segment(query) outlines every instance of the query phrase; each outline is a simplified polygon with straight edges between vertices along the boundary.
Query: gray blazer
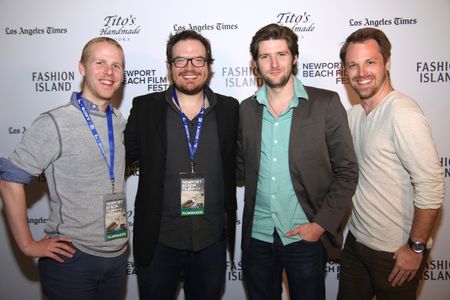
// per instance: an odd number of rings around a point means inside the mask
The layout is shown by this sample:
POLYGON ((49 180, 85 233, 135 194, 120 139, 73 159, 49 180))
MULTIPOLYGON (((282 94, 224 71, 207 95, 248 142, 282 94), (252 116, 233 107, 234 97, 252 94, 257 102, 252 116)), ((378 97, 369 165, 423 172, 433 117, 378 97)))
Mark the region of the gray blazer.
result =
MULTIPOLYGON (((342 243, 343 220, 347 212, 356 187, 358 175, 358 167, 347 119, 347 114, 336 92, 305 86, 309 99, 299 98, 299 105, 294 109, 290 135, 289 154, 290 173, 294 189, 298 199, 310 222, 315 222, 324 228, 326 232, 321 238, 325 246, 341 247, 342 243)), ((238 180, 244 180, 245 190, 241 249, 246 249, 250 244, 260 162, 261 138, 263 107, 256 100, 255 95, 242 102, 240 106, 240 127, 238 140, 237 171, 238 180)))

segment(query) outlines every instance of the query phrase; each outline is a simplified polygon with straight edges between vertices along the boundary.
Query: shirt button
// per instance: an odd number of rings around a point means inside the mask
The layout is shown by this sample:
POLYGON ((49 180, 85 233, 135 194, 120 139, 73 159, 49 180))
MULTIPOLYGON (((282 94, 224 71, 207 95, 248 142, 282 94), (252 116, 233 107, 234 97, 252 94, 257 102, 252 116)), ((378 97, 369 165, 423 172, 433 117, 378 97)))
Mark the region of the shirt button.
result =
POLYGON ((273 125, 278 126, 280 124, 277 122, 273 125))
POLYGON ((273 158, 273 161, 276 162, 277 160, 277 158, 273 158))
POLYGON ((272 177, 272 180, 275 181, 276 179, 276 177, 272 177))
POLYGON ((274 143, 277 144, 278 142, 278 140, 274 140, 274 143))
POLYGON ((274 195, 271 196, 273 200, 274 199, 277 197, 274 195))

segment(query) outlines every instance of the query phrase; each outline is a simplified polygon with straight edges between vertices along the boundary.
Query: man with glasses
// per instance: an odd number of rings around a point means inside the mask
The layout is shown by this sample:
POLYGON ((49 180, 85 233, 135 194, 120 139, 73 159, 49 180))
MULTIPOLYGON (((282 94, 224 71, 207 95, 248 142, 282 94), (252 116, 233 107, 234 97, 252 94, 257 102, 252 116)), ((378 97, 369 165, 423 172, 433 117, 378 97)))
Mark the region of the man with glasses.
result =
POLYGON ((207 86, 211 73, 212 55, 209 41, 195 31, 187 30, 171 35, 167 44, 166 54, 171 86, 165 91, 139 96, 134 99, 125 132, 126 156, 128 164, 139 161, 140 175, 135 207, 133 250, 136 263, 140 299, 175 299, 180 278, 183 273, 184 291, 187 299, 219 299, 224 287, 226 267, 226 235, 230 251, 233 256, 236 218, 235 162, 239 104, 238 100, 215 93, 207 86))

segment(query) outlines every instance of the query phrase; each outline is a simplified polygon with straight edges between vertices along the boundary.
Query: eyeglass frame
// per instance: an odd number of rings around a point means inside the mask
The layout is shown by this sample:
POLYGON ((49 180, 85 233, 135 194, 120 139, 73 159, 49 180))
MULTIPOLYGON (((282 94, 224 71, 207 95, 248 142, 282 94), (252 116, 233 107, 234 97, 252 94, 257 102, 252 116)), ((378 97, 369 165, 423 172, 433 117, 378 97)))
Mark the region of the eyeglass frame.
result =
POLYGON ((210 60, 206 58, 201 56, 196 56, 198 57, 185 58, 187 57, 176 57, 169 61, 169 63, 171 63, 177 68, 185 68, 188 64, 190 61, 192 66, 200 68, 200 67, 204 67, 208 62, 208 65, 211 61, 210 60), (176 60, 182 59, 186 60, 186 63, 182 66, 177 66, 176 64, 176 60), (197 59, 201 59, 203 60, 203 64, 200 66, 194 64, 194 60, 197 59))

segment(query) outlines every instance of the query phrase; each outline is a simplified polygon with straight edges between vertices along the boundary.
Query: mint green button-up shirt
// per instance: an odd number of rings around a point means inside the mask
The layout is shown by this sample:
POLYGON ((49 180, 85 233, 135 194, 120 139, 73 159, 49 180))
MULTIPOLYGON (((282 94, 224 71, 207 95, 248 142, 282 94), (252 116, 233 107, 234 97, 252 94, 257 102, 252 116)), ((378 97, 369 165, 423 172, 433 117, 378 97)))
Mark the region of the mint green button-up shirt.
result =
POLYGON ((298 226, 309 222, 296 196, 291 179, 289 168, 289 142, 293 109, 298 106, 299 102, 298 97, 308 99, 308 96, 300 80, 294 77, 294 96, 287 109, 279 115, 277 119, 270 113, 266 93, 266 87, 264 86, 257 92, 256 99, 259 103, 264 106, 263 112, 260 167, 257 188, 255 209, 252 232, 252 237, 259 240, 272 243, 274 229, 276 229, 284 245, 288 244, 301 240, 298 235, 291 237, 284 236, 286 232, 298 226))

